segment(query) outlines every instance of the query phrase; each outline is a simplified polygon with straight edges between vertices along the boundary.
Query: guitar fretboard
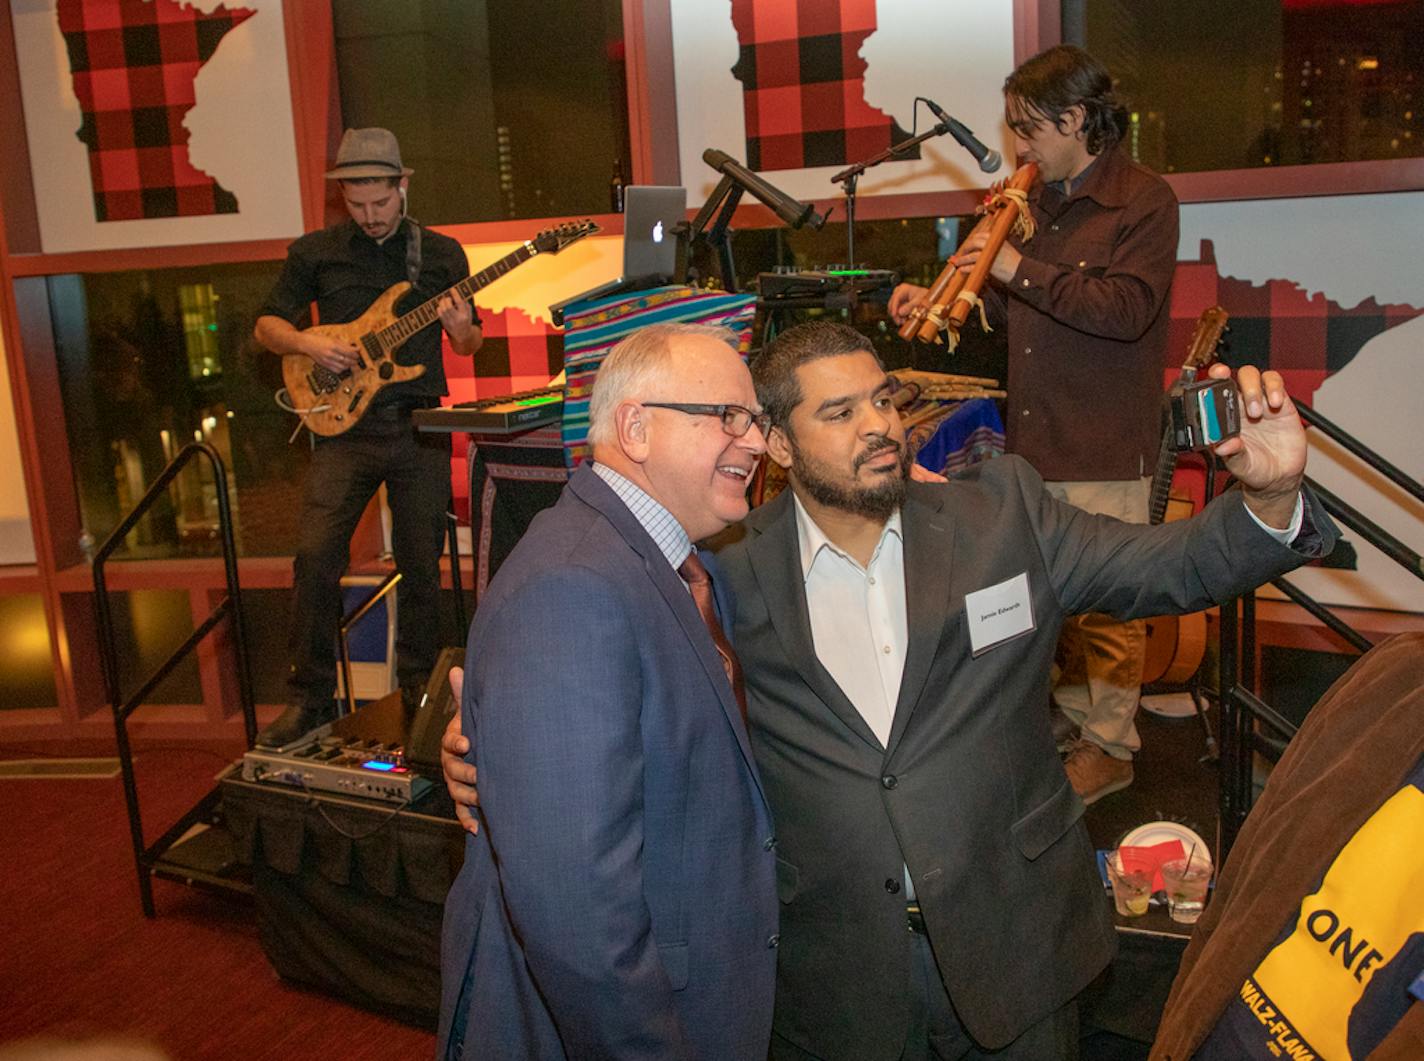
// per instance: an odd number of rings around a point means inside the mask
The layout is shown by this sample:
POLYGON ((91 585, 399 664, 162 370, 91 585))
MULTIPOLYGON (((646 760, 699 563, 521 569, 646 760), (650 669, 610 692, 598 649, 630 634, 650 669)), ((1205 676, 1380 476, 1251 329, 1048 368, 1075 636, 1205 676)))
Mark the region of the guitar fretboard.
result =
POLYGON ((1173 438, 1172 427, 1170 421, 1164 429, 1159 450, 1159 461, 1153 476, 1149 504, 1149 524, 1158 525, 1164 521, 1177 456, 1172 446, 1173 438))
POLYGON ((383 352, 392 350, 438 319, 438 302, 448 293, 468 300, 478 290, 504 275, 533 256, 537 250, 532 242, 525 242, 521 247, 481 271, 466 278, 447 290, 411 310, 377 333, 383 352))
MULTIPOLYGON (((1174 434, 1170 415, 1168 411, 1159 450, 1159 460, 1153 476, 1149 501, 1149 524, 1154 525, 1162 523, 1165 517, 1177 456, 1173 441, 1174 434)), ((1172 392, 1195 382, 1199 371, 1193 366, 1183 366, 1178 381, 1172 392)))

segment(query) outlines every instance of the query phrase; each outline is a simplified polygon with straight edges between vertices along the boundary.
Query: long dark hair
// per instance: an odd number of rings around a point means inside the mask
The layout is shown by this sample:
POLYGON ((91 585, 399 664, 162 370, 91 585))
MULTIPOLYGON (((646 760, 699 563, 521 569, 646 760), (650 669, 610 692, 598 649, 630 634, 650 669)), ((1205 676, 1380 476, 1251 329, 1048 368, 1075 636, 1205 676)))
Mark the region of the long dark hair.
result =
POLYGON ((1072 45, 1060 45, 1044 51, 1024 62, 1006 78, 1003 88, 1005 96, 1019 100, 1033 113, 1059 126, 1065 112, 1075 106, 1083 106, 1086 150, 1096 156, 1117 142, 1125 134, 1127 123, 1127 108, 1116 96, 1108 70, 1087 51, 1072 45))

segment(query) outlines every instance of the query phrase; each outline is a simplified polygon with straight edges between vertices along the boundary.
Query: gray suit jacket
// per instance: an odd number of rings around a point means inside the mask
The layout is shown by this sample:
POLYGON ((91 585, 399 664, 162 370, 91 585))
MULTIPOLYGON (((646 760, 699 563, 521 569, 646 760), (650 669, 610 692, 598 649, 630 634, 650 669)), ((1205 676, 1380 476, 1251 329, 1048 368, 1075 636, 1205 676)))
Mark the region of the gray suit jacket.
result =
POLYGON ((747 677, 752 743, 776 818, 781 921, 775 1031, 822 1058, 864 1061, 899 1058, 907 1023, 912 957, 901 888, 902 861, 911 873, 942 976, 964 1025, 982 1046, 996 1049, 1075 996, 1112 958, 1115 942, 1079 801, 1057 757, 1048 714, 1049 671, 1061 621, 1068 614, 1101 610, 1125 618, 1199 609, 1237 594, 1330 549, 1335 530, 1307 497, 1307 526, 1292 548, 1280 545, 1254 523, 1237 493, 1225 495, 1194 520, 1146 528, 1093 516, 1051 499, 1029 464, 1009 456, 980 465, 947 486, 911 483, 903 517, 909 644, 891 734, 884 748, 814 655, 790 492, 750 514, 743 538, 719 554, 738 599, 735 642, 747 677), (964 596, 1027 572, 1036 629, 971 658, 964 596))
POLYGON ((556 506, 538 516, 482 599, 469 639, 461 721, 479 771, 482 829, 466 842, 466 861, 447 899, 442 950, 442 1006, 438 1056, 499 1059, 616 1058, 764 1061, 770 1031, 777 921, 771 817, 729 681, 687 588, 628 509, 599 477, 586 467, 575 473, 556 506))

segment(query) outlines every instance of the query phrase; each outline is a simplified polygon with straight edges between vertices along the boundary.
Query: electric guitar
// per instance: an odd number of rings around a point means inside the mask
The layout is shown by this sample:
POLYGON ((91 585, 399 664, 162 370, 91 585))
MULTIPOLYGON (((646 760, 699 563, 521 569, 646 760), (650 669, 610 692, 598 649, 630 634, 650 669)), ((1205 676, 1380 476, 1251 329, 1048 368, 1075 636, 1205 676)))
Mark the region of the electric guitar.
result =
POLYGON ((305 331, 358 346, 358 366, 340 373, 332 372, 303 354, 284 354, 282 372, 290 408, 314 434, 325 436, 340 435, 359 421, 381 388, 422 376, 426 366, 397 364, 393 356, 412 336, 438 321, 437 305, 446 293, 468 301, 479 290, 539 253, 555 254, 576 241, 600 230, 594 222, 587 220, 562 224, 541 232, 508 255, 399 317, 393 306, 412 286, 404 281, 391 286, 357 319, 348 323, 315 325, 305 331))
MULTIPOLYGON (((1143 671, 1143 685, 1157 682, 1180 683, 1190 678, 1201 664, 1206 644, 1206 617, 1202 612, 1179 616, 1165 616, 1146 619, 1147 642, 1143 671)), ((1199 374, 1213 362, 1228 320, 1228 313, 1218 305, 1203 311, 1198 320, 1178 379, 1169 390, 1171 394, 1196 381, 1199 374)), ((1167 419, 1149 495, 1149 524, 1162 524, 1167 514, 1177 454, 1173 445, 1171 422, 1167 419)), ((1190 501, 1184 501, 1185 509, 1182 518, 1191 514, 1190 501)))

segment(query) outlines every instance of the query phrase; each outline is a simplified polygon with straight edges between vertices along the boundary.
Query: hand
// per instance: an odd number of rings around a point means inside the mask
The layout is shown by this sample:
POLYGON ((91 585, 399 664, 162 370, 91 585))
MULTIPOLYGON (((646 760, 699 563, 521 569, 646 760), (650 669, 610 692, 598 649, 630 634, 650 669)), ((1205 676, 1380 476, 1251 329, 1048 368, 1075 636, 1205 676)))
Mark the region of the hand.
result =
POLYGON ((462 735, 460 705, 463 691, 463 668, 451 667, 449 674, 449 682, 457 707, 442 737, 441 744, 441 765, 448 791, 455 805, 456 816, 463 828, 474 836, 478 831, 478 821, 471 807, 478 806, 478 793, 475 787, 477 776, 477 769, 463 759, 470 749, 470 742, 462 735))
POLYGON ((909 480, 925 483, 948 483, 947 477, 934 472, 920 465, 916 462, 912 462, 909 471, 909 480))
POLYGON ((313 361, 332 372, 339 374, 355 368, 359 360, 359 350, 355 344, 326 336, 315 334, 305 337, 305 352, 313 361))
MULTIPOLYGON (((1008 283, 1018 270, 1022 257, 1019 251, 1005 242, 1000 248, 990 269, 990 275, 996 280, 1002 283, 1008 283)), ((972 269, 978 261, 989 238, 989 232, 981 231, 972 234, 956 252, 952 259, 961 269, 972 269)))
POLYGON ((471 330, 473 315, 470 303, 463 298, 457 297, 448 290, 438 300, 436 309, 443 328, 457 344, 463 341, 471 330))
MULTIPOLYGON (((1237 371, 1237 386, 1243 410, 1241 433, 1212 448, 1224 461, 1228 470, 1241 482, 1246 503, 1260 520, 1268 526, 1283 530, 1290 524, 1304 474, 1307 446, 1304 427, 1286 391, 1281 375, 1274 371, 1263 372, 1252 366, 1244 366, 1237 371)), ((1210 366, 1209 375, 1215 379, 1230 378, 1229 367, 1218 363, 1210 366)))
POLYGON ((928 295, 928 289, 909 283, 901 283, 894 289, 888 303, 887 309, 892 320, 897 326, 903 324, 908 318, 913 308, 924 303, 928 295))

